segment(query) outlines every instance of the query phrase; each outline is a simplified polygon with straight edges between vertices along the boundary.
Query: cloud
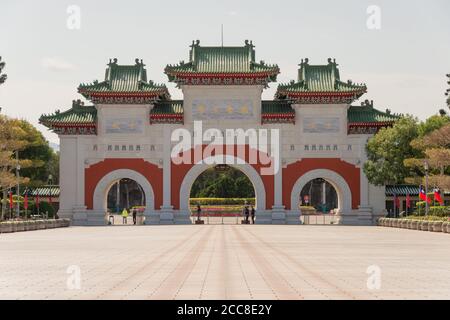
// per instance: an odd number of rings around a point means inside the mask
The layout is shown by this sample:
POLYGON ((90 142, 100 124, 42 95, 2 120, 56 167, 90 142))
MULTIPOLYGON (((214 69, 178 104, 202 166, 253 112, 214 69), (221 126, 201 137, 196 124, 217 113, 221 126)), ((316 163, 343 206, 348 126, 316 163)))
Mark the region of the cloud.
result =
POLYGON ((42 59, 41 64, 44 68, 49 70, 56 71, 70 71, 75 69, 74 65, 62 59, 54 57, 47 57, 42 59))

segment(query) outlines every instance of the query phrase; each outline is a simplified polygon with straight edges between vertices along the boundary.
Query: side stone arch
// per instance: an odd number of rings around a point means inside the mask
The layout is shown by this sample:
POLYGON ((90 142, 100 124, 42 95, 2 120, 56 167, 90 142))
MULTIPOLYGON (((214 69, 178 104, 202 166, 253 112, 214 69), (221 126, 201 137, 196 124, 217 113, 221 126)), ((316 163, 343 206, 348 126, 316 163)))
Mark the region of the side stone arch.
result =
POLYGON ((239 163, 243 161, 231 155, 216 155, 204 159, 191 168, 184 177, 180 187, 180 199, 179 205, 180 211, 186 212, 189 211, 189 198, 192 185, 199 175, 207 169, 218 164, 227 164, 243 172, 249 179, 254 187, 256 199, 255 205, 256 209, 262 211, 266 210, 266 192, 263 181, 261 177, 254 167, 247 163, 239 163))
POLYGON ((338 213, 350 213, 352 209, 352 193, 350 188, 348 184, 344 178, 339 174, 331 170, 325 169, 316 169, 307 172, 299 178, 295 183, 291 193, 291 201, 290 199, 291 210, 298 210, 299 196, 304 186, 310 181, 317 178, 322 178, 329 182, 336 190, 338 198, 338 213))
POLYGON ((93 198, 93 210, 99 212, 106 212, 107 206, 107 193, 112 185, 119 180, 126 178, 131 179, 137 182, 142 188, 145 195, 146 207, 145 211, 150 212, 154 210, 154 193, 152 187, 147 179, 141 174, 133 170, 127 169, 119 169, 110 172, 101 178, 95 188, 93 198))

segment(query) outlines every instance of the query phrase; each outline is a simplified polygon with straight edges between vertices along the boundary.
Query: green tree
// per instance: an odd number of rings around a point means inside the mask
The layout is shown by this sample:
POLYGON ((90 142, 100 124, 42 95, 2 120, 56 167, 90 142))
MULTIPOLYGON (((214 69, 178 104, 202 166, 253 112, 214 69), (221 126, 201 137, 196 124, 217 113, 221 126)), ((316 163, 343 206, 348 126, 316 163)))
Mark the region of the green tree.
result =
POLYGON ((221 174, 218 178, 210 184, 204 189, 200 191, 200 197, 211 197, 226 198, 235 197, 237 193, 236 192, 234 180, 230 176, 226 174, 221 174))
POLYGON ((4 61, 2 61, 2 57, 0 55, 0 84, 2 84, 6 81, 7 77, 7 75, 3 73, 2 72, 2 71, 5 66, 6 65, 4 61))
POLYGON ((421 151, 422 153, 420 157, 405 159, 404 164, 409 167, 415 169, 419 174, 408 178, 408 182, 413 183, 424 183, 424 162, 426 161, 429 166, 429 183, 440 187, 444 189, 450 189, 450 123, 448 123, 422 137, 415 139, 411 142, 411 146, 421 151))
MULTIPOLYGON (((1 219, 4 220, 7 203, 7 193, 10 188, 15 186, 18 181, 15 175, 15 169, 19 164, 22 168, 26 168, 31 165, 31 161, 23 158, 18 162, 15 156, 17 151, 22 150, 28 146, 28 143, 26 139, 26 132, 21 128, 19 120, 9 118, 3 115, 0 115, 0 189, 3 200, 2 201, 1 219)), ((30 179, 22 177, 19 181, 19 183, 27 183, 30 179)))
POLYGON ((415 170, 404 165, 404 160, 408 158, 412 158, 420 156, 421 152, 411 146, 411 141, 419 136, 417 120, 411 116, 405 116, 399 120, 390 128, 383 128, 373 137, 368 142, 366 148, 368 160, 365 164, 363 169, 368 179, 372 184, 377 185, 394 184, 403 183, 406 177, 413 175, 411 170, 415 170))
MULTIPOLYGON (((448 96, 447 100, 446 103, 447 101, 447 106, 448 106, 450 110, 450 87, 446 90, 446 91, 445 95, 448 96)), ((449 81, 447 81, 447 84, 450 86, 450 74, 445 75, 449 78, 449 81)))
POLYGON ((214 168, 207 169, 197 178, 192 187, 190 197, 195 198, 209 197, 218 198, 235 198, 254 197, 254 191, 253 186, 247 176, 239 170, 231 167, 224 171, 219 171, 214 168))
POLYGON ((237 193, 239 194, 239 197, 248 198, 256 197, 255 196, 254 188, 248 177, 244 175, 236 179, 235 184, 237 193))
POLYGON ((25 139, 28 145, 19 153, 19 157, 31 160, 31 167, 21 170, 21 174, 30 178, 30 187, 39 186, 48 183, 49 177, 50 175, 54 176, 53 183, 58 182, 54 180, 59 176, 55 173, 60 170, 58 169, 60 165, 55 162, 60 160, 52 148, 49 145, 48 141, 44 138, 43 134, 32 125, 25 120, 19 120, 20 126, 26 135, 25 139))
POLYGON ((424 121, 419 124, 418 129, 419 137, 422 137, 442 127, 446 124, 450 123, 450 116, 449 116, 445 114, 441 114, 437 115, 434 115, 428 118, 424 121))

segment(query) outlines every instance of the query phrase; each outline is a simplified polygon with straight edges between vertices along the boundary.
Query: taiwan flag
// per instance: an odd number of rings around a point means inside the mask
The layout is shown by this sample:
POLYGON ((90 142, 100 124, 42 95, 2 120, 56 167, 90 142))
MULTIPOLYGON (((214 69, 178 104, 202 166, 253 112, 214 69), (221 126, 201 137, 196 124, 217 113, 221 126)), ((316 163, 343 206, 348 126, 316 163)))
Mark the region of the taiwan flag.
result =
POLYGON ((440 205, 443 205, 444 203, 443 198, 442 200, 441 194, 439 188, 435 188, 434 191, 434 200, 438 202, 439 202, 440 205))
POLYGON ((419 197, 422 201, 426 201, 427 203, 431 203, 431 201, 430 197, 428 197, 422 185, 420 187, 419 197))

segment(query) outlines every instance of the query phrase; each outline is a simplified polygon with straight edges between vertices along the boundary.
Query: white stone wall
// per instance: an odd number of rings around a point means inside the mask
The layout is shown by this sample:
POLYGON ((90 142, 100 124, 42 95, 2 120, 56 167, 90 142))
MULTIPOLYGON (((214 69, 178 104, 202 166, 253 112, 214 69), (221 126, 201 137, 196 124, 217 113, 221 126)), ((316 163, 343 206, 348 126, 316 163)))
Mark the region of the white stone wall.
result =
MULTIPOLYGON (((152 105, 97 105, 98 115, 98 136, 60 136, 61 142, 61 192, 60 217, 78 217, 81 221, 86 215, 84 196, 84 168, 106 158, 141 158, 164 168, 164 190, 163 203, 164 219, 171 221, 178 219, 171 213, 170 188, 170 132, 175 128, 183 127, 192 131, 194 119, 192 113, 192 103, 197 99, 240 99, 252 102, 254 110, 253 116, 240 120, 223 120, 217 119, 203 120, 203 132, 209 128, 217 128, 222 130, 234 128, 251 129, 280 129, 280 138, 281 162, 283 166, 305 158, 339 158, 361 168, 366 160, 365 145, 370 135, 347 135, 347 113, 348 105, 343 104, 309 105, 294 105, 296 116, 296 124, 261 124, 261 100, 262 86, 181 86, 184 96, 184 125, 149 124, 149 115, 152 105), (141 120, 143 124, 142 132, 132 133, 107 133, 106 129, 111 122, 119 119, 132 119, 141 120), (306 118, 326 120, 336 119, 330 122, 337 126, 336 132, 319 132, 311 133, 305 132, 304 122, 306 118), (311 150, 314 144, 317 150, 311 150)), ((369 184, 365 176, 361 170, 361 211, 377 213, 384 211, 384 188, 377 188, 369 184)), ((281 174, 275 177, 275 202, 272 219, 284 219, 283 208, 281 204, 282 193, 287 191, 282 190, 281 174)))

